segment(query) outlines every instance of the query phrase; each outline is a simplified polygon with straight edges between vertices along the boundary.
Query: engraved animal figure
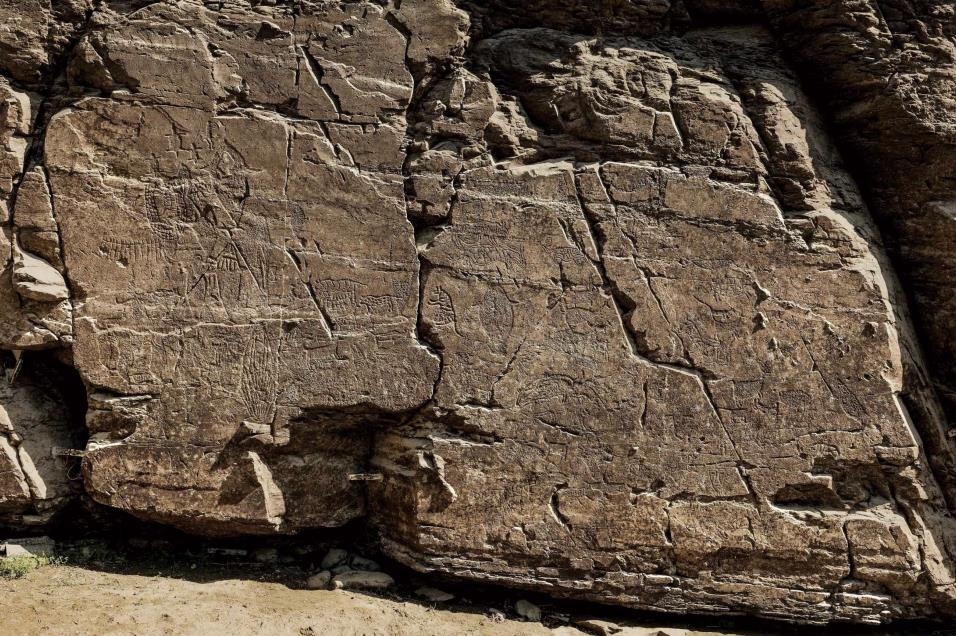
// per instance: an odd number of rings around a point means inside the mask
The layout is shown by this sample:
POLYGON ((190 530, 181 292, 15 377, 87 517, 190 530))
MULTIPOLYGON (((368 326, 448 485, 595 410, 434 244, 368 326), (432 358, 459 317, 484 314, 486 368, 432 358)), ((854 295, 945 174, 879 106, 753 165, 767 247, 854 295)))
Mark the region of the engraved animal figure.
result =
POLYGON ((100 245, 99 250, 104 257, 127 265, 141 261, 156 262, 165 254, 172 241, 167 238, 155 237, 144 240, 124 240, 109 238, 105 239, 100 245))
POLYGON ((276 381, 278 372, 277 355, 278 336, 273 340, 269 340, 264 332, 258 331, 251 339, 244 342, 244 349, 239 356, 239 392, 241 400, 252 420, 261 423, 268 423, 272 421, 276 394, 276 381))
POLYGON ((505 348, 512 334, 514 326, 514 310, 511 302, 505 293, 497 287, 492 287, 484 295, 480 309, 480 318, 482 327, 491 340, 491 345, 497 348, 505 348))
POLYGON ((346 280, 322 280, 313 285, 317 293, 326 309, 337 311, 353 311, 358 304, 359 294, 364 285, 356 281, 346 280))
POLYGON ((431 291, 426 302, 429 307, 433 308, 430 317, 430 321, 437 326, 442 327, 454 324, 457 318, 452 297, 442 287, 438 287, 431 291))
POLYGON ((555 260, 560 263, 590 264, 590 261, 584 253, 577 247, 564 246, 555 248, 552 250, 555 260))
POLYGON ((237 203, 245 193, 245 181, 239 176, 230 174, 217 178, 206 176, 193 176, 184 170, 179 177, 170 181, 151 180, 146 183, 145 196, 146 202, 145 211, 147 219, 157 232, 174 232, 176 224, 191 224, 205 218, 215 223, 219 220, 217 212, 226 212, 235 208, 237 203))
POLYGON ((573 435, 581 434, 585 428, 584 422, 598 420, 606 416, 606 408, 600 396, 595 389, 565 376, 546 376, 523 388, 518 395, 518 404, 529 411, 535 420, 547 426, 552 427, 573 435))
POLYGON ((389 295, 381 295, 379 296, 367 296, 362 299, 359 304, 371 315, 383 315, 399 313, 402 303, 402 299, 389 295))

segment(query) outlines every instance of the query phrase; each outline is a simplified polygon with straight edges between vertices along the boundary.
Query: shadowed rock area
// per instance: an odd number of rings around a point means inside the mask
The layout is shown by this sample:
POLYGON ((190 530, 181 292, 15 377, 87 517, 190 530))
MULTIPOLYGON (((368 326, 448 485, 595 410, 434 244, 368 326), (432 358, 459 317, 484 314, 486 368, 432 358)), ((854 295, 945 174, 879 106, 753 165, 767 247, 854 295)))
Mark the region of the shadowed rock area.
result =
POLYGON ((687 614, 745 614, 804 623, 870 623, 956 617, 956 427, 956 143, 956 7, 950 3, 892 0, 786 1, 628 0, 160 1, 12 0, 0 8, 0 200, 7 260, 0 281, 5 378, 0 390, 0 523, 16 527, 43 525, 76 496, 200 536, 287 535, 359 522, 374 531, 382 553, 419 571, 624 607, 687 614))

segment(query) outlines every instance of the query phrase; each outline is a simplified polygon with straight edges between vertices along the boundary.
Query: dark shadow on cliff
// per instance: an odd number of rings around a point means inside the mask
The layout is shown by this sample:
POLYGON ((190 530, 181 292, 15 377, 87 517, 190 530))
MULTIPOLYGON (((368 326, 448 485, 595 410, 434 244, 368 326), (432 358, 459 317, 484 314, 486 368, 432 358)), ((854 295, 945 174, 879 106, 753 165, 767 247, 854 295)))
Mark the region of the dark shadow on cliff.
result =
MULTIPOLYGON (((201 584, 230 580, 244 580, 279 584, 291 589, 306 589, 308 577, 321 570, 320 563, 330 548, 341 548, 378 562, 397 584, 386 592, 365 594, 454 613, 502 616, 521 620, 514 607, 519 600, 531 601, 542 609, 544 626, 555 628, 591 618, 624 627, 634 627, 732 633, 741 636, 794 636, 808 633, 809 627, 747 617, 686 617, 552 598, 542 594, 468 582, 456 582, 453 578, 418 573, 376 552, 375 539, 360 521, 338 529, 305 532, 295 536, 204 539, 145 522, 86 501, 67 511, 72 522, 54 527, 52 534, 57 540, 57 554, 68 565, 102 573, 178 579, 201 584), (454 594, 455 598, 447 603, 427 602, 414 593, 424 585, 454 594)), ((903 622, 889 626, 862 627, 839 624, 814 628, 822 636, 902 636, 910 633, 931 636, 956 636, 956 630, 928 622, 903 622)))

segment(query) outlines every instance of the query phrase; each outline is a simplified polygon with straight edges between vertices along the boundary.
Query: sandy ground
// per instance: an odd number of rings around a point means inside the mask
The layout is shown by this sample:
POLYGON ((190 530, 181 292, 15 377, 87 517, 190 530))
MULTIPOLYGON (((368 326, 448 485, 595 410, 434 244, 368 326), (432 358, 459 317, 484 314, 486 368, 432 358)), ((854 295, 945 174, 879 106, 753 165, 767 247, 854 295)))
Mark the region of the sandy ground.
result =
POLYGON ((496 622, 486 614, 438 610, 430 606, 341 591, 312 591, 291 589, 282 584, 248 580, 226 580, 202 583, 167 577, 108 573, 68 566, 42 567, 22 579, 0 582, 0 634, 7 635, 177 635, 215 636, 268 635, 409 635, 413 634, 550 635, 554 633, 542 625, 507 620, 496 622))
MULTIPOLYGON (((394 577, 396 583, 383 593, 305 589, 308 576, 318 570, 332 548, 347 547, 339 541, 302 537, 295 541, 242 547, 223 540, 205 540, 175 535, 163 537, 117 533, 106 539, 94 537, 56 543, 51 564, 44 565, 15 580, 0 574, 0 636, 54 635, 59 636, 155 635, 198 636, 302 636, 397 635, 579 636, 604 632, 624 636, 791 636, 793 631, 739 629, 727 620, 707 620, 645 615, 531 595, 518 591, 443 581, 415 573, 385 559, 377 565, 394 577), (432 604, 419 598, 417 590, 425 584, 454 594, 453 601, 432 604), (538 603, 543 622, 524 622, 517 610, 521 600, 538 603), (582 625, 587 620, 603 620, 601 625, 582 625)), ((349 559, 362 557, 361 545, 349 547, 349 559)))
MULTIPOLYGON (((60 565, 42 567, 17 580, 0 579, 0 636, 54 635, 58 636, 159 635, 194 636, 307 636, 394 635, 581 636, 587 633, 563 622, 575 623, 582 618, 573 614, 556 623, 555 614, 567 608, 560 601, 546 606, 547 625, 504 618, 503 612, 496 616, 489 605, 463 604, 438 607, 396 595, 386 597, 343 591, 309 591, 292 584, 262 580, 262 572, 211 571, 201 568, 182 570, 167 560, 159 571, 127 571, 60 565)), ((851 633, 865 636, 956 635, 947 628, 857 631, 838 627, 825 628, 791 627, 744 629, 664 625, 620 618, 609 632, 619 636, 843 636, 851 633)))

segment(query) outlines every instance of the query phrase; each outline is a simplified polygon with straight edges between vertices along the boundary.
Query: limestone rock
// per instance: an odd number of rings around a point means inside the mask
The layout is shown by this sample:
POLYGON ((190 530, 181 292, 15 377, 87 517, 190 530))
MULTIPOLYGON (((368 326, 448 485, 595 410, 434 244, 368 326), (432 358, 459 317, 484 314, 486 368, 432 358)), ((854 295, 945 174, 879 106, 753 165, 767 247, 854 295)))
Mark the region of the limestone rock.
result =
MULTIPOLYGON (((212 536, 289 534, 362 522, 375 530, 383 554, 418 570, 567 597, 672 613, 747 614, 810 623, 956 617, 956 453, 954 448, 956 225, 956 56, 954 8, 945 3, 852 0, 795 2, 467 0, 249 2, 17 0, 0 8, 0 316, 0 350, 70 365, 88 439, 80 475, 40 461, 75 411, 35 366, 0 399, 0 521, 20 524, 47 519, 79 481, 93 500, 148 520, 212 536)), ((342 587, 391 585, 368 561, 332 551, 321 566, 342 587)))

